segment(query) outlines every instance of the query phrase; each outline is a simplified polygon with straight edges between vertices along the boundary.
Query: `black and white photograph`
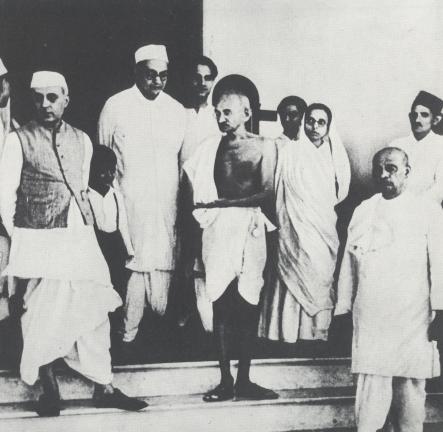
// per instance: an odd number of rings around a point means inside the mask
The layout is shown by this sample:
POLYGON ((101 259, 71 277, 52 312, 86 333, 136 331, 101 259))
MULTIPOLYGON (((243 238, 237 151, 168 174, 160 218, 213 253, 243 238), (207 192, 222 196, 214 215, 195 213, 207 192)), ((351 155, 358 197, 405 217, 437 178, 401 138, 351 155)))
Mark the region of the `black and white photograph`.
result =
POLYGON ((0 432, 443 432, 443 0, 0 0, 0 432))

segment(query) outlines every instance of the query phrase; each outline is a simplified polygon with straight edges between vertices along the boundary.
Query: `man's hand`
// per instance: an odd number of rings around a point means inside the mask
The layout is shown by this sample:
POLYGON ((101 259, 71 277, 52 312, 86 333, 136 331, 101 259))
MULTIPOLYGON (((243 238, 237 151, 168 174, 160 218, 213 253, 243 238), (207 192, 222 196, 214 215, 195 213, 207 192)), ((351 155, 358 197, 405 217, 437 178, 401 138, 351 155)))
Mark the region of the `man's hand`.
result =
POLYGON ((428 337, 430 341, 443 341, 443 311, 436 311, 436 315, 434 319, 430 324, 428 330, 428 337))

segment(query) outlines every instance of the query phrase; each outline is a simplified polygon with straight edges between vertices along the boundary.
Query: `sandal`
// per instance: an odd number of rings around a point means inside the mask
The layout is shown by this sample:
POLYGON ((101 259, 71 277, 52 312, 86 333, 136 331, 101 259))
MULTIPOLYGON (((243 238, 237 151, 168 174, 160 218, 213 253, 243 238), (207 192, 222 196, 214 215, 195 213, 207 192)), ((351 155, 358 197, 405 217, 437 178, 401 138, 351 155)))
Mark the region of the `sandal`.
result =
POLYGON ((234 393, 233 384, 226 385, 221 383, 213 389, 204 394, 203 401, 208 402, 219 402, 233 399, 234 393))

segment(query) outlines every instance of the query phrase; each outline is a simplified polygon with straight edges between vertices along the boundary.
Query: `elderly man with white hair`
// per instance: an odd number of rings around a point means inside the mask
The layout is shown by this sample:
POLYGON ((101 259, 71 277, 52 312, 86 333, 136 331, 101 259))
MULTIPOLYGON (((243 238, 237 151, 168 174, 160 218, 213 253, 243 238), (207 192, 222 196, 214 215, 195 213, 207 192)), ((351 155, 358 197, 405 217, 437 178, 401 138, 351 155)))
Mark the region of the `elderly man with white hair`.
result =
POLYGON ((135 339, 146 304, 158 315, 165 315, 169 291, 176 264, 176 228, 177 200, 179 181, 179 154, 185 134, 185 111, 183 106, 163 91, 166 85, 168 76, 168 58, 165 45, 148 45, 140 48, 135 52, 135 85, 114 95, 106 102, 99 119, 98 130, 98 142, 112 148, 117 155, 117 183, 123 195, 127 211, 130 235, 135 253, 133 258, 126 267, 132 272, 128 283, 125 310, 123 342, 131 342, 135 339))
POLYGON ((263 274, 266 258, 266 248, 265 231, 275 229, 261 210, 272 198, 275 163, 275 147, 273 142, 248 132, 245 125, 251 116, 250 101, 241 88, 221 88, 214 93, 213 100, 218 124, 223 136, 208 137, 185 164, 184 169, 194 206, 193 215, 202 230, 202 259, 205 270, 205 288, 213 309, 213 328, 221 376, 220 384, 203 395, 204 402, 217 402, 232 399, 275 399, 279 395, 250 381, 249 373, 254 340, 257 332, 258 305, 263 283, 263 274), (235 385, 230 369, 231 350, 236 342, 239 347, 239 360, 237 377, 235 385))
POLYGON ((36 110, 36 119, 29 122, 7 137, 0 167, 0 212, 5 226, 12 239, 10 258, 5 274, 28 280, 24 301, 25 312, 22 317, 23 347, 20 369, 22 379, 31 386, 40 376, 43 392, 37 405, 37 413, 42 416, 57 416, 60 411, 60 395, 54 371, 54 361, 62 357, 71 368, 95 382, 94 403, 96 407, 114 407, 138 411, 146 406, 145 402, 130 398, 112 386, 112 374, 110 352, 110 333, 108 313, 120 305, 119 295, 112 289, 109 273, 94 234, 92 214, 86 194, 92 145, 87 135, 63 121, 62 116, 69 102, 68 88, 64 76, 54 71, 38 71, 33 74, 31 85, 33 99, 36 110))

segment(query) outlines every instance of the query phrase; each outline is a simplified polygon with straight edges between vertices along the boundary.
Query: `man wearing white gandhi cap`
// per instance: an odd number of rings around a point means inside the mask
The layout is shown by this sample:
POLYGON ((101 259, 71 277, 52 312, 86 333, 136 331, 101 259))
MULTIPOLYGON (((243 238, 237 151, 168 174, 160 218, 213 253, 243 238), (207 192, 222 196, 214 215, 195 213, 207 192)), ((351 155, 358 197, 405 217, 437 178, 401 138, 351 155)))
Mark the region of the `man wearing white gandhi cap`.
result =
POLYGON ((135 251, 134 257, 128 262, 127 267, 131 272, 128 284, 125 308, 123 342, 132 342, 135 338, 146 306, 159 315, 165 315, 169 290, 176 264, 176 229, 177 199, 179 179, 178 157, 185 134, 185 111, 182 105, 164 92, 168 75, 168 58, 165 45, 148 45, 140 48, 135 52, 135 85, 114 95, 108 99, 101 113, 98 126, 98 142, 112 148, 118 156, 117 173, 117 183, 123 195, 128 216, 128 222, 131 240, 135 251))
POLYGON ((22 317, 23 347, 20 369, 22 379, 31 386, 39 376, 44 391, 37 405, 37 413, 42 416, 60 415, 60 396, 54 372, 54 361, 62 357, 69 366, 95 383, 94 402, 97 407, 115 407, 131 410, 143 409, 147 403, 128 397, 112 386, 111 360, 109 351, 110 341, 108 313, 120 305, 119 296, 112 288, 107 267, 96 240, 92 223, 93 219, 85 191, 87 187, 92 146, 90 139, 86 134, 63 121, 62 116, 69 102, 68 88, 64 76, 54 71, 38 71, 32 76, 31 87, 37 117, 9 135, 6 141, 0 168, 0 212, 5 226, 12 239, 9 263, 5 274, 28 280, 24 301, 25 312, 22 317))

